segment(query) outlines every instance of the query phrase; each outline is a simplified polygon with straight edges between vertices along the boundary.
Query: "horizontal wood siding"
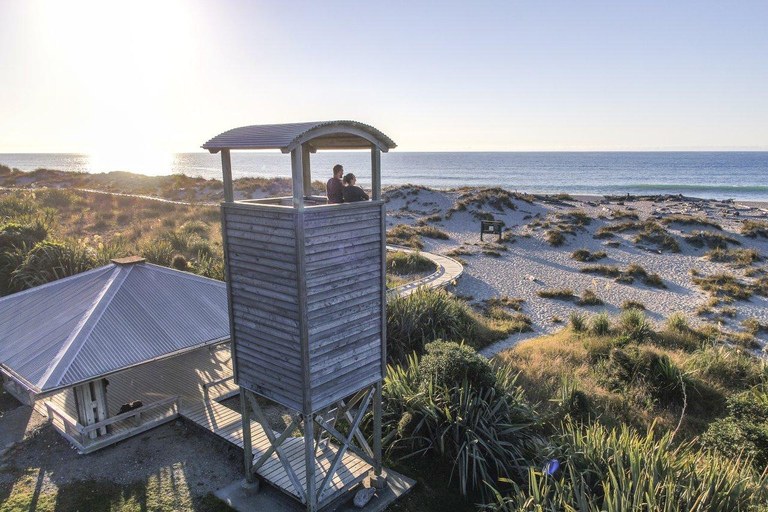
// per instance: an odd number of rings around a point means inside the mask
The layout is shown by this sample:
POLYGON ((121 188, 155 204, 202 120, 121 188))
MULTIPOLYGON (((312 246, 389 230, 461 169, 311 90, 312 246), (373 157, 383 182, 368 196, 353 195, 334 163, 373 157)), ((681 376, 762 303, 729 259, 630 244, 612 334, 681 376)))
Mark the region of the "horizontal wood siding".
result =
POLYGON ((309 325, 310 373, 313 410, 333 403, 381 378, 381 305, 382 289, 381 274, 382 242, 381 204, 370 203, 365 205, 355 204, 356 209, 318 209, 305 212, 307 299, 307 313, 309 325))
POLYGON ((302 400, 301 371, 301 358, 299 340, 298 278, 296 268, 295 210, 276 208, 272 211, 225 204, 222 209, 225 216, 227 261, 230 275, 230 297, 233 320, 234 353, 238 371, 238 384, 289 407, 300 408, 302 400))

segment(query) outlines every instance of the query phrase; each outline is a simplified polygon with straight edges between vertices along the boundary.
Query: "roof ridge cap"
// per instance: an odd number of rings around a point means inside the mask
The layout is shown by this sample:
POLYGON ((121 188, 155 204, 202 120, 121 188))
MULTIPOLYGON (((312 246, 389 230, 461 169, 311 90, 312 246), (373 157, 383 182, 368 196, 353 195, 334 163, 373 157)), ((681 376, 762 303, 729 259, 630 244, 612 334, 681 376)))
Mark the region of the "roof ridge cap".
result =
POLYGON ((45 388, 49 381, 56 378, 54 385, 58 385, 76 358, 88 336, 100 319, 109 304, 134 266, 125 266, 115 265, 112 275, 92 304, 59 351, 36 386, 41 389, 45 388))

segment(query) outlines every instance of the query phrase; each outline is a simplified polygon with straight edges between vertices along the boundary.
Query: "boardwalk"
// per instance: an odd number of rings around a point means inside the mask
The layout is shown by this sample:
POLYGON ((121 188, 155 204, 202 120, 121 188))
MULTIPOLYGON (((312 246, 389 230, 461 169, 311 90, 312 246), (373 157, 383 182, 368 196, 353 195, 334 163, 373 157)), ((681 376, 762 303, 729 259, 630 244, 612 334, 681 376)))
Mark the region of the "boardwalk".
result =
MULTIPOLYGON (((463 273, 463 266, 457 261, 448 257, 432 253, 424 252, 419 253, 434 262, 438 269, 433 273, 421 279, 400 286, 387 292, 389 300, 395 296, 406 296, 412 293, 420 287, 425 286, 429 288, 439 288, 448 286, 459 278, 463 273)), ((387 249, 391 251, 416 252, 415 250, 400 246, 388 245, 387 249)))

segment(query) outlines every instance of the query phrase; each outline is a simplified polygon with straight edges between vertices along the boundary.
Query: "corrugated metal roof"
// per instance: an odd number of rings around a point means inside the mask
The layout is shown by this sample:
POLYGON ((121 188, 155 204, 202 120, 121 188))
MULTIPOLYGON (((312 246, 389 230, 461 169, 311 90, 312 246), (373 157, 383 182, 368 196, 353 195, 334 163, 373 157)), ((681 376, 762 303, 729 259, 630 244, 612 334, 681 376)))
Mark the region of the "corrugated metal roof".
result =
POLYGON ((174 353, 229 338, 226 285, 221 282, 151 264, 138 263, 130 265, 111 264, 0 299, 0 364, 39 392, 45 392, 96 378, 115 371, 174 353))
POLYGON ((313 122, 248 126, 237 128, 221 133, 204 144, 202 148, 214 152, 224 149, 279 149, 284 152, 289 151, 299 143, 311 140, 315 149, 353 149, 370 147, 372 141, 384 151, 397 147, 393 140, 372 126, 354 121, 340 120, 334 121, 313 122))

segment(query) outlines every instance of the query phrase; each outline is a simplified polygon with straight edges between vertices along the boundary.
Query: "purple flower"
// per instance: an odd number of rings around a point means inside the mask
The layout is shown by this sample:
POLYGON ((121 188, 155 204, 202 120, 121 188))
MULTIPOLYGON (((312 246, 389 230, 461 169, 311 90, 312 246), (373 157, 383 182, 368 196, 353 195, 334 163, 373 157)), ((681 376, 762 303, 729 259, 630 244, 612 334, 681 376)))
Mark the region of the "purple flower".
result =
POLYGON ((559 468, 559 461, 556 459, 551 459, 545 463, 542 469, 543 474, 550 476, 554 474, 559 468))

